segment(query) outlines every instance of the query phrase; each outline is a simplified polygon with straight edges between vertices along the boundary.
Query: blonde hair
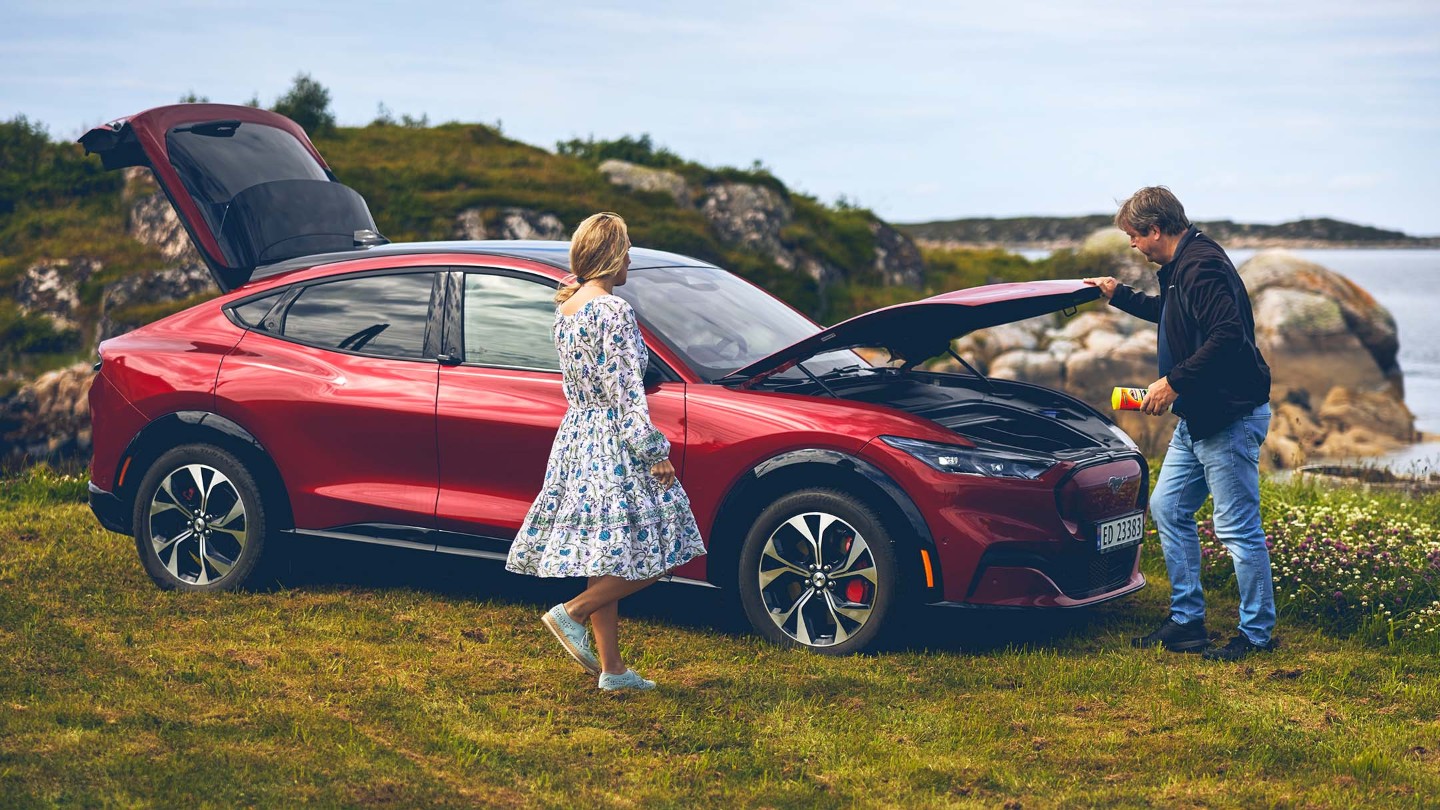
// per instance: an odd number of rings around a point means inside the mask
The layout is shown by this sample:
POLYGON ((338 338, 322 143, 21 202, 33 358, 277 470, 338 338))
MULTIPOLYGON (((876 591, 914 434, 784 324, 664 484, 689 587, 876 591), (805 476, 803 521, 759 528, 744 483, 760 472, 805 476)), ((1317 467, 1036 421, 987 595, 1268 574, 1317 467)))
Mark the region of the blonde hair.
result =
POLYGON ((612 276, 620 272, 631 245, 626 224, 622 217, 612 212, 600 212, 587 218, 577 226, 571 238, 570 263, 576 281, 564 285, 558 289, 554 300, 557 305, 563 303, 576 293, 582 284, 590 280, 612 276))

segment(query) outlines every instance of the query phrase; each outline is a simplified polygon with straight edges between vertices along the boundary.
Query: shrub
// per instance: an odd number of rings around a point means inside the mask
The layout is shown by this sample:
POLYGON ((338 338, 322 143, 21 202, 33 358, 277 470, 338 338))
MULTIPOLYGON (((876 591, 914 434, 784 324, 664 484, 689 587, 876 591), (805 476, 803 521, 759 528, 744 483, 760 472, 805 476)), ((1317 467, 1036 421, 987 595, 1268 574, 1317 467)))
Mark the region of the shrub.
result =
POLYGON ((329 90, 306 73, 298 73, 289 91, 278 99, 272 110, 289 118, 297 123, 311 135, 332 133, 336 126, 336 119, 330 108, 331 100, 329 90))

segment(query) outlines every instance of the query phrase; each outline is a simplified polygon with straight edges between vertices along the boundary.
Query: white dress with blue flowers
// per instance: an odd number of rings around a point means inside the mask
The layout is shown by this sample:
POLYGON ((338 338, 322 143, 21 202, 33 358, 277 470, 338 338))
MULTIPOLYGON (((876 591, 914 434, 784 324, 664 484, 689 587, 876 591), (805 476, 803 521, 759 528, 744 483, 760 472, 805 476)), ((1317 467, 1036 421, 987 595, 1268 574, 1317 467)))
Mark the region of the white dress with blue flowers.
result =
POLYGON ((573 315, 557 312, 553 330, 568 407, 552 447, 541 493, 530 509, 508 554, 507 570, 545 577, 584 577, 614 575, 633 580, 655 577, 706 552, 686 495, 678 481, 665 489, 649 470, 669 456, 670 442, 651 422, 642 382, 647 353, 631 304, 615 295, 601 295, 584 303, 573 315))

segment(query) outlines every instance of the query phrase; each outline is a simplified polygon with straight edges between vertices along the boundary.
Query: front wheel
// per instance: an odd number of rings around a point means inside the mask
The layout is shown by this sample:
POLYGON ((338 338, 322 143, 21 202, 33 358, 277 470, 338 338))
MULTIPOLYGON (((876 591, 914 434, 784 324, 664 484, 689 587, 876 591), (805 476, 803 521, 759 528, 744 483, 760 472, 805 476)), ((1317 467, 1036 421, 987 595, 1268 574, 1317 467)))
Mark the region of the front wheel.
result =
POLYGON ((179 446, 161 455, 150 468, 138 488, 133 517, 137 551, 148 574, 160 588, 205 591, 238 589, 255 581, 261 560, 265 556, 266 514, 259 487, 249 470, 231 454, 212 445, 195 444, 179 446))
POLYGON ((890 536, 874 512, 855 497, 834 489, 808 489, 785 495, 762 512, 749 531, 740 554, 739 591, 745 614, 757 632, 776 643, 839 655, 860 651, 875 642, 898 602, 897 566, 890 536))

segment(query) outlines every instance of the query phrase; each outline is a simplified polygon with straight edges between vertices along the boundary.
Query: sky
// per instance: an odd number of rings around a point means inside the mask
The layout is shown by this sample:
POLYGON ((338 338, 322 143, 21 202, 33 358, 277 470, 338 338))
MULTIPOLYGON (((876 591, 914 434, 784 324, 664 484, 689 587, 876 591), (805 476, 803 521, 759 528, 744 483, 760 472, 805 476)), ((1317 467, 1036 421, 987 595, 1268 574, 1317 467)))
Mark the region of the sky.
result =
POLYGON ((92 126, 194 93, 219 102, 272 104, 303 71, 328 88, 340 124, 367 124, 382 102, 395 114, 501 125, 505 135, 550 149, 561 139, 649 134, 656 143, 707 165, 748 166, 757 159, 792 188, 832 203, 842 196, 896 223, 967 217, 1107 213, 1141 185, 1168 184, 1194 219, 1269 223, 1324 216, 1422 235, 1440 235, 1440 5, 1436 0, 1215 1, 1188 4, 1046 0, 1000 2, 648 2, 351 2, 325 7, 293 2, 0 1, 0 117, 43 122, 53 137, 72 139, 92 126))

